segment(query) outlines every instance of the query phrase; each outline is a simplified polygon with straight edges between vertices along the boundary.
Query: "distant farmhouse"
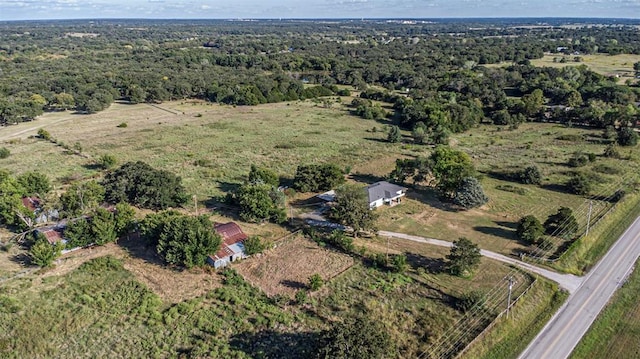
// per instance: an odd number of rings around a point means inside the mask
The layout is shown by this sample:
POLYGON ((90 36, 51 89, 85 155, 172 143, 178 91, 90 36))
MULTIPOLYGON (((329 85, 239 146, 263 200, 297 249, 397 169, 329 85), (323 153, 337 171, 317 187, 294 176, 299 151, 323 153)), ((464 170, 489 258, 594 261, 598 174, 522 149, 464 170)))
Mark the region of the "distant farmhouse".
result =
POLYGON ((366 189, 368 195, 369 205, 370 209, 374 209, 386 204, 392 206, 401 202, 401 198, 406 195, 407 188, 403 187, 384 181, 380 181, 368 186, 366 189))
POLYGON ((244 251, 244 242, 248 237, 236 223, 232 222, 226 223, 216 223, 214 226, 215 231, 222 236, 222 242, 220 250, 215 255, 211 255, 207 258, 207 262, 215 268, 220 268, 226 266, 230 263, 247 257, 244 251))

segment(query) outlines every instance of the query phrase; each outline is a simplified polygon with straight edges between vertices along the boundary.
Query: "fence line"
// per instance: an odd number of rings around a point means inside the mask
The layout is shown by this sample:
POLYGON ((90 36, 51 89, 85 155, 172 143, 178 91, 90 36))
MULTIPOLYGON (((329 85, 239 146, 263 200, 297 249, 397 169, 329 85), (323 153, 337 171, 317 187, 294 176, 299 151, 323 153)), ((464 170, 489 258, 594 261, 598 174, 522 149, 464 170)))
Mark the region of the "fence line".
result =
POLYGON ((511 302, 508 309, 502 310, 488 326, 470 342, 453 358, 457 359, 461 358, 464 353, 474 344, 485 337, 490 330, 496 325, 498 320, 509 310, 515 306, 523 296, 529 292, 531 288, 535 285, 538 279, 536 277, 531 284, 519 295, 511 302))

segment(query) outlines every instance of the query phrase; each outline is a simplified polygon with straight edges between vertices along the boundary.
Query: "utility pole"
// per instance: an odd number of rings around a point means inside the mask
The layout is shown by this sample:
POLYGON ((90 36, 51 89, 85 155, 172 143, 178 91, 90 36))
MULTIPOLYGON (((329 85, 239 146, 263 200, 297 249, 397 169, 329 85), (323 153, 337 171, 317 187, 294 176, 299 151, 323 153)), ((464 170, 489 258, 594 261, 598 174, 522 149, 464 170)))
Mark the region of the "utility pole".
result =
POLYGON ((509 283, 508 290, 508 296, 506 312, 506 316, 508 319, 511 303, 511 298, 513 285, 516 283, 512 275, 509 276, 504 278, 507 279, 508 279, 509 283))
POLYGON ((593 200, 591 200, 589 204, 588 216, 587 221, 587 225, 585 233, 585 237, 588 236, 590 227, 590 223, 591 219, 593 204, 593 200))
POLYGON ((197 200, 197 196, 195 195, 193 195, 194 203, 195 211, 195 215, 198 216, 198 211, 197 200))
POLYGON ((388 266, 389 264, 389 242, 390 240, 388 236, 387 235, 387 240, 386 257, 386 262, 388 266))

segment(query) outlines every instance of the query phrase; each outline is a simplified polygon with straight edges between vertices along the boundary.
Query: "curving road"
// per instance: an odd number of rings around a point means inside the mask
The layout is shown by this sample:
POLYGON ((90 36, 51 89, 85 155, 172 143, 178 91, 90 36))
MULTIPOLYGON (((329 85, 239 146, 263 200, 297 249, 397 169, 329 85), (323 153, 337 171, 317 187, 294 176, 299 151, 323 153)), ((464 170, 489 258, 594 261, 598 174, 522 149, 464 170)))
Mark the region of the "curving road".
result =
POLYGON ((570 296, 566 302, 519 357, 521 359, 538 359, 543 358, 564 359, 568 357, 601 311, 616 291, 624 282, 633 269, 640 254, 640 216, 627 230, 593 269, 588 274, 578 289, 570 296))
MULTIPOLYGON (((528 263, 524 262, 490 251, 482 249, 481 254, 486 257, 502 262, 510 264, 537 274, 558 283, 563 288, 572 293, 579 287, 583 279, 574 275, 566 274, 561 274, 542 268, 537 267, 528 263)), ((382 236, 402 239, 439 246, 448 247, 453 246, 452 242, 441 240, 410 235, 401 233, 385 231, 379 231, 378 234, 382 236)))

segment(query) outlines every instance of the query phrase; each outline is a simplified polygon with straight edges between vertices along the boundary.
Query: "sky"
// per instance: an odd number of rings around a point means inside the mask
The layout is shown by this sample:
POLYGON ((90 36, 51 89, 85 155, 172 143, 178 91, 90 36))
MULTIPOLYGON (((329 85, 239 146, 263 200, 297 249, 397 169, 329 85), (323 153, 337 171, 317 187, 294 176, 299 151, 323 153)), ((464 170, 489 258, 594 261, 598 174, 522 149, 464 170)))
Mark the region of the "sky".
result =
POLYGON ((0 20, 72 19, 105 18, 151 18, 155 19, 178 18, 182 19, 197 18, 202 19, 257 18, 433 18, 466 17, 575 17, 640 18, 640 0, 304 0, 300 1, 290 0, 173 0, 0 0, 0 20))

